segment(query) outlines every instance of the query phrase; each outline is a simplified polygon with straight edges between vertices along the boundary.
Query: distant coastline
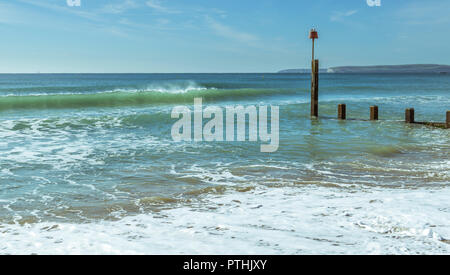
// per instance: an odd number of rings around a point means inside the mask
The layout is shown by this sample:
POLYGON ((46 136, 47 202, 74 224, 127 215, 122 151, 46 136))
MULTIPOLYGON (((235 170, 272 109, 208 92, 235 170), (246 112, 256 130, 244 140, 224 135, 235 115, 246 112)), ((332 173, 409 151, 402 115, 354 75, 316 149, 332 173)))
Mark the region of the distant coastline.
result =
MULTIPOLYGON (((326 69, 321 69, 320 72, 323 73, 421 73, 450 74, 450 65, 424 64, 413 64, 411 65, 388 65, 366 66, 347 66, 333 67, 326 69)), ((310 73, 310 69, 289 69, 280 71, 277 73, 310 73)))
MULTIPOLYGON (((311 69, 289 69, 285 70, 282 70, 277 73, 284 74, 296 74, 311 73, 311 69)), ((319 73, 327 73, 329 69, 321 69, 320 68, 319 73)))

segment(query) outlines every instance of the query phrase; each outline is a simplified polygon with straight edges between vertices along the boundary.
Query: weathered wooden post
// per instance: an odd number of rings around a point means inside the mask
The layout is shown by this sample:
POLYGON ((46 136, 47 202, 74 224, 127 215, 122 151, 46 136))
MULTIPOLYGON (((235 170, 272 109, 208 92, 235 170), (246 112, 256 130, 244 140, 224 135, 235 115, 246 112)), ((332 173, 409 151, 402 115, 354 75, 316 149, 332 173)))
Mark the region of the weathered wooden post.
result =
POLYGON ((318 117, 318 108, 319 76, 319 60, 314 59, 314 43, 315 39, 318 39, 318 34, 316 30, 312 29, 310 32, 309 38, 312 39, 312 69, 311 90, 311 116, 314 117, 318 117))
POLYGON ((407 110, 406 108, 405 115, 405 122, 408 123, 413 123, 415 122, 414 113, 414 108, 408 108, 407 110))
POLYGON ((449 129, 450 129, 450 111, 447 111, 446 114, 446 128, 449 129))
POLYGON ((313 60, 312 63, 312 73, 311 94, 311 116, 314 117, 318 117, 318 95, 319 91, 318 87, 319 83, 319 60, 313 60))
POLYGON ((371 106, 370 109, 370 120, 377 120, 379 119, 378 114, 378 106, 371 106))
POLYGON ((345 120, 346 118, 346 105, 344 104, 339 104, 338 107, 338 119, 345 120))

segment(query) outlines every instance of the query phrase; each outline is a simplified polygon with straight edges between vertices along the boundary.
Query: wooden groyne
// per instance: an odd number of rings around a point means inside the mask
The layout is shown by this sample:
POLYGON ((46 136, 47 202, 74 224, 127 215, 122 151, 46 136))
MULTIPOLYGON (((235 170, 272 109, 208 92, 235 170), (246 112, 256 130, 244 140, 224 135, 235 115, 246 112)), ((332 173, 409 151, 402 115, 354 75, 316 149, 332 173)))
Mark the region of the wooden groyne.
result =
MULTIPOLYGON (((311 117, 318 118, 318 111, 319 77, 319 60, 314 58, 314 41, 319 38, 316 30, 312 29, 310 32, 309 37, 312 41, 312 58, 311 99, 311 117)), ((415 112, 414 108, 409 108, 405 110, 405 123, 412 124, 418 124, 446 129, 450 129, 450 111, 446 111, 446 122, 421 122, 415 120, 415 112)), ((337 114, 338 112, 337 118, 340 120, 347 120, 346 104, 339 104, 337 114)), ((379 120, 379 110, 378 106, 370 106, 370 121, 375 121, 379 120)))
POLYGON ((316 30, 312 29, 310 32, 309 38, 312 39, 312 69, 311 90, 311 116, 314 117, 318 117, 318 101, 319 81, 319 61, 318 59, 314 59, 314 43, 315 39, 318 39, 318 34, 316 30))
POLYGON ((339 104, 338 107, 338 119, 342 120, 346 120, 347 116, 346 118, 346 104, 339 104))
MULTIPOLYGON (((410 124, 417 124, 434 127, 445 129, 450 129, 450 111, 446 111, 446 122, 437 122, 415 121, 415 108, 409 108, 405 110, 405 123, 410 124)), ((350 120, 371 121, 379 121, 379 110, 378 106, 370 106, 370 116, 369 120, 365 119, 352 119, 350 120)), ((337 119, 342 120, 347 120, 346 104, 339 104, 337 108, 337 119)))
POLYGON ((439 122, 425 122, 415 121, 415 116, 413 107, 405 110, 405 122, 408 123, 415 124, 419 124, 428 126, 441 128, 446 129, 450 129, 450 111, 447 111, 446 114, 446 122, 443 123, 439 122))
POLYGON ((373 121, 378 120, 379 118, 378 110, 378 106, 371 106, 370 109, 370 120, 373 121))
POLYGON ((313 60, 312 63, 312 71, 311 92, 311 116, 314 117, 318 117, 318 106, 319 78, 319 60, 313 60))

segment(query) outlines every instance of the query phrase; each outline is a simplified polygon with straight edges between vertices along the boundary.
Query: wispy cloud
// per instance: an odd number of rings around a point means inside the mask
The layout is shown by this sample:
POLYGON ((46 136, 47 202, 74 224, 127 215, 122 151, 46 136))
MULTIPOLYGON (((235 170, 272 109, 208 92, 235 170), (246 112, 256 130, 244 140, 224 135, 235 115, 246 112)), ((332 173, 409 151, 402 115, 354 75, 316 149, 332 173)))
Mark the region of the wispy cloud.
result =
POLYGON ((67 6, 66 3, 58 5, 58 4, 45 3, 45 2, 33 0, 17 0, 20 2, 31 5, 41 8, 47 9, 60 12, 64 12, 70 14, 84 18, 97 21, 100 20, 100 19, 97 14, 93 12, 89 12, 77 9, 72 8, 67 6))
POLYGON ((351 10, 343 12, 341 11, 334 11, 331 16, 330 19, 330 20, 334 22, 338 21, 342 21, 345 17, 348 17, 353 15, 357 13, 359 11, 355 10, 351 10))
POLYGON ((118 22, 120 25, 131 31, 151 31, 155 30, 162 31, 172 31, 179 30, 183 27, 181 27, 177 25, 171 24, 171 20, 163 18, 155 19, 153 23, 151 24, 144 23, 140 23, 132 21, 127 18, 121 18, 118 22))
POLYGON ((157 0, 147 0, 146 5, 151 8, 158 12, 165 13, 180 13, 180 11, 178 10, 172 9, 167 7, 163 5, 161 1, 157 0))
POLYGON ((124 1, 113 3, 108 4, 103 7, 102 12, 107 13, 116 14, 120 14, 128 10, 136 8, 139 6, 134 0, 124 0, 124 1))
POLYGON ((450 1, 424 1, 422 2, 417 2, 409 4, 402 9, 398 12, 398 16, 407 24, 414 25, 433 25, 446 23, 450 23, 450 18, 448 14, 450 9, 450 1))
POLYGON ((210 16, 218 16, 222 18, 227 18, 229 13, 221 9, 215 8, 209 8, 197 7, 192 10, 192 13, 200 14, 210 16))
POLYGON ((4 3, 0 3, 0 24, 17 24, 22 23, 21 16, 20 17, 20 12, 17 11, 15 7, 9 4, 4 3))
MULTIPOLYGON (((45 2, 37 0, 17 0, 17 1, 43 9, 51 10, 59 14, 63 13, 89 20, 83 20, 83 26, 92 30, 110 34, 115 36, 126 37, 132 37, 135 33, 145 31, 177 31, 188 28, 205 28, 211 30, 215 35, 223 37, 233 41, 238 42, 255 47, 259 44, 260 38, 256 35, 234 28, 218 19, 224 20, 227 16, 227 12, 216 8, 211 9, 194 7, 188 7, 183 11, 176 6, 166 6, 164 2, 157 0, 115 0, 105 5, 100 5, 93 9, 77 9, 66 6, 64 1, 59 4, 55 2, 45 2), (150 9, 157 13, 165 16, 156 16, 145 21, 127 17, 125 12, 141 8, 140 7, 150 9), (202 22, 198 22, 199 18, 207 18, 202 22), (120 15, 119 19, 109 15, 120 15), (178 17, 181 13, 184 17, 178 17)), ((2 16, 2 5, 7 5, 0 3, 0 23, 13 20, 13 18, 2 16)), ((68 21, 68 24, 75 24, 76 21, 68 21)), ((5 6, 3 10, 12 10, 5 6)), ((77 29, 80 29, 81 25, 77 25, 77 29)))
POLYGON ((207 16, 206 18, 208 25, 214 32, 217 35, 230 39, 245 43, 251 43, 255 42, 259 40, 259 38, 255 35, 237 30, 236 30, 229 26, 223 24, 207 16))
POLYGON ((58 21, 58 25, 54 23, 55 18, 50 15, 39 12, 39 10, 33 11, 29 11, 21 8, 21 14, 20 18, 25 18, 24 24, 37 26, 38 25, 43 28, 60 29, 71 31, 80 31, 84 30, 93 31, 104 34, 105 33, 115 36, 124 37, 129 37, 126 30, 114 25, 114 22, 101 15, 98 10, 96 11, 89 11, 81 10, 66 6, 65 3, 61 4, 55 4, 42 2, 34 0, 17 0, 19 2, 34 6, 40 9, 46 9, 50 11, 56 12, 59 14, 65 14, 77 17, 83 20, 58 21))

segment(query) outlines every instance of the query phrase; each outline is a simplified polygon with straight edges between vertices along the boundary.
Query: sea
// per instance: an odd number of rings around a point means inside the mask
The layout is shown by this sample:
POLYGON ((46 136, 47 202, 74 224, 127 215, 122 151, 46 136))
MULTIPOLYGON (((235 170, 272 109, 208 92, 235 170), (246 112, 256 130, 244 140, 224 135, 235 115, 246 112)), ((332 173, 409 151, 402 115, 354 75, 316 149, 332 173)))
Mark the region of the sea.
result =
POLYGON ((0 74, 0 254, 407 254, 450 254, 450 130, 404 122, 406 108, 414 108, 417 121, 445 122, 446 111, 450 110, 450 74, 321 74, 319 88, 319 118, 310 118, 311 74, 258 74, 0 74), (175 106, 193 108, 194 98, 202 98, 203 106, 279 106, 279 149, 272 153, 260 152, 261 142, 239 141, 173 141, 171 128, 177 120, 170 117, 175 106), (337 120, 337 104, 347 104, 347 120, 337 120), (379 107, 379 121, 369 121, 369 109, 373 104, 379 107))

